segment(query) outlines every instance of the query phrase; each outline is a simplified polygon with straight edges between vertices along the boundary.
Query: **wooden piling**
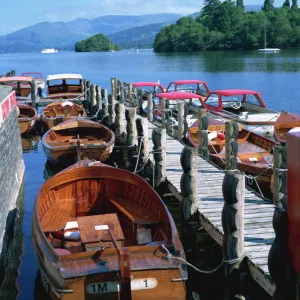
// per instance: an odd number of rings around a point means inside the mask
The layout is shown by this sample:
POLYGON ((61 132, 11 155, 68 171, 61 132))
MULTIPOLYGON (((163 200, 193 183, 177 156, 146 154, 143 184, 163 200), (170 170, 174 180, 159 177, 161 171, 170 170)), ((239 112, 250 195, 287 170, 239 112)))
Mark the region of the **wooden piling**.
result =
POLYGON ((116 98, 116 80, 115 78, 111 78, 111 97, 113 98, 113 102, 115 102, 116 98))
POLYGON ((154 94, 151 93, 147 94, 147 100, 148 104, 147 109, 147 117, 149 122, 153 123, 153 95, 154 94))
POLYGON ((99 113, 102 108, 102 98, 101 87, 97 85, 96 86, 96 90, 95 88, 96 94, 96 108, 98 113, 99 115, 99 113))
POLYGON ((173 133, 172 128, 173 130, 172 124, 173 126, 173 122, 171 116, 172 118, 172 112, 170 110, 169 99, 165 99, 164 108, 165 106, 164 110, 165 124, 166 131, 169 132, 173 133))
POLYGON ((182 207, 183 215, 185 220, 189 220, 197 211, 197 179, 198 157, 198 152, 197 148, 191 147, 184 147, 181 153, 180 160, 183 171, 183 173, 181 177, 180 186, 182 194, 182 207))
POLYGON ((273 204, 278 207, 282 207, 287 210, 287 171, 286 173, 287 165, 287 153, 286 146, 279 145, 275 145, 273 148, 273 158, 274 156, 273 165, 273 204))
POLYGON ((201 157, 206 160, 209 160, 208 145, 208 121, 206 109, 200 109, 197 116, 198 120, 198 153, 200 156, 201 157))
POLYGON ((180 101, 177 103, 178 119, 178 130, 177 139, 179 140, 183 140, 185 137, 185 123, 184 125, 185 120, 184 117, 185 103, 184 101, 180 101))
POLYGON ((115 107, 115 111, 116 115, 115 118, 115 130, 116 144, 123 144, 125 140, 125 128, 124 124, 125 114, 125 108, 124 103, 116 102, 115 107))
POLYGON ((36 108, 37 92, 37 85, 35 80, 33 80, 30 82, 31 92, 31 105, 35 108, 36 108))
POLYGON ((165 109, 165 103, 166 99, 164 98, 160 98, 160 102, 161 114, 161 126, 162 128, 166 128, 166 124, 165 109))
MULTIPOLYGON (((244 255, 244 210, 245 188, 245 174, 236 170, 235 172, 226 173, 223 182, 222 188, 224 200, 224 204, 222 212, 222 225, 224 234, 223 241, 223 254, 225 275, 225 279, 229 282, 233 269, 238 269, 244 255)), ((225 295, 225 299, 228 300, 234 299, 236 292, 228 283, 225 295)))
POLYGON ((108 125, 111 126, 115 123, 115 99, 111 93, 108 97, 108 112, 109 118, 108 125))
POLYGON ((85 100, 83 105, 85 109, 87 112, 88 114, 90 111, 90 107, 91 91, 91 82, 90 80, 86 80, 85 82, 86 88, 85 96, 85 100))
POLYGON ((90 89, 90 102, 89 107, 90 113, 93 113, 97 111, 96 108, 97 101, 96 98, 96 88, 95 84, 91 84, 90 89))
POLYGON ((162 128, 154 128, 152 132, 153 151, 153 155, 155 163, 154 166, 153 170, 154 174, 154 187, 158 187, 165 181, 166 177, 166 129, 162 128))
POLYGON ((120 101, 121 103, 125 103, 125 89, 124 82, 120 82, 120 101))
POLYGON ((130 84, 128 86, 128 103, 129 107, 133 107, 135 106, 134 103, 133 99, 134 99, 133 95, 134 91, 133 86, 134 85, 130 84))
POLYGON ((138 168, 136 168, 135 172, 139 171, 137 170, 139 169, 143 169, 149 158, 148 143, 148 121, 147 119, 142 117, 138 117, 137 119, 136 117, 136 125, 138 137, 138 165, 137 163, 138 168))
POLYGON ((125 115, 127 123, 126 127, 127 135, 127 146, 132 147, 136 144, 136 122, 135 123, 136 117, 136 108, 126 108, 125 115))
POLYGON ((237 168, 237 163, 238 145, 237 140, 239 132, 239 130, 237 122, 230 121, 226 121, 225 124, 225 139, 226 151, 225 155, 226 159, 226 170, 236 170, 237 168))
POLYGON ((101 89, 102 105, 101 117, 103 118, 103 117, 108 115, 108 93, 107 89, 101 89))
POLYGON ((144 111, 143 113, 143 93, 141 89, 137 89, 137 96, 138 110, 138 114, 143 115, 144 111))

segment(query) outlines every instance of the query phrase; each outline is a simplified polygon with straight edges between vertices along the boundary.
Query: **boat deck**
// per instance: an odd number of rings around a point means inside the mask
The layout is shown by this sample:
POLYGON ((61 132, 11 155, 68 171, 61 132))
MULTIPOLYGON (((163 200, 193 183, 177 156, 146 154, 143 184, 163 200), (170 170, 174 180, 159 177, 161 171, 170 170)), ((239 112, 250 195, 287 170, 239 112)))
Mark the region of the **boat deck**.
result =
MULTIPOLYGON (((245 198, 244 218, 245 250, 245 257, 247 261, 252 278, 259 283, 268 294, 273 295, 275 289, 275 285, 270 276, 268 265, 268 255, 275 236, 272 221, 275 206, 271 202, 267 202, 263 200, 250 191, 246 189, 245 198)), ((197 186, 198 209, 201 224, 205 229, 218 244, 222 246, 223 236, 223 230, 221 220, 221 214, 224 202, 222 191, 222 184, 224 176, 224 172, 205 160, 199 157, 198 163, 197 186)), ((184 147, 179 141, 167 135, 166 150, 166 170, 167 182, 170 190, 180 202, 182 198, 180 186, 180 180, 183 172, 180 162, 180 158, 181 152, 184 147)), ((149 150, 151 152, 153 147, 152 138, 152 130, 156 126, 148 122, 149 150)), ((150 159, 154 162, 153 157, 151 154, 150 159)))

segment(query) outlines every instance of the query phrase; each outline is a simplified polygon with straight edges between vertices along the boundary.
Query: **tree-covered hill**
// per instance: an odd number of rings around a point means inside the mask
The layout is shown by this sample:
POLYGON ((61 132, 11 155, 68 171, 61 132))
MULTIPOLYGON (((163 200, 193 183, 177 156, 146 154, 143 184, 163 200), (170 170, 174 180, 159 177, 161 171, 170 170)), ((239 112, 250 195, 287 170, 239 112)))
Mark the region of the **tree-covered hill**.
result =
POLYGON ((180 19, 174 24, 163 28, 156 37, 153 46, 155 52, 176 52, 191 51, 214 50, 247 50, 263 48, 265 41, 265 31, 267 47, 274 47, 284 49, 300 47, 300 10, 298 7, 297 0, 282 0, 282 7, 274 8, 274 0, 262 0, 262 11, 249 11, 245 12, 243 0, 226 0, 222 2, 219 0, 204 0, 205 5, 200 14, 196 19, 189 17, 184 17, 180 19))
POLYGON ((102 34, 97 34, 87 39, 80 41, 75 44, 75 51, 78 52, 101 52, 113 50, 120 50, 120 46, 112 44, 109 38, 102 34))

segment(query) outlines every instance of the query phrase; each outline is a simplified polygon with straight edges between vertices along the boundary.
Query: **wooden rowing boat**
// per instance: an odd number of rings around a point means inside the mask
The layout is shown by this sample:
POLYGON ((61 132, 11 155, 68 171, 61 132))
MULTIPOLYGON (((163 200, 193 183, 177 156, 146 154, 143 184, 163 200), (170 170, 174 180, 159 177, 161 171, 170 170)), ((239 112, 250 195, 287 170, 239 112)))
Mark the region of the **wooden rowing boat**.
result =
POLYGON ((48 160, 51 162, 59 163, 65 165, 69 165, 84 157, 104 161, 108 158, 113 148, 115 140, 115 136, 113 132, 102 124, 85 119, 75 119, 77 120, 70 119, 48 130, 44 135, 42 139, 42 143, 45 154, 48 160))
POLYGON ((73 103, 69 101, 65 101, 63 102, 55 102, 50 104, 43 108, 42 113, 42 120, 48 128, 52 128, 58 124, 70 119, 74 119, 78 117, 86 117, 87 115, 85 109, 81 106, 75 103, 73 103))
POLYGON ((44 286, 48 295, 53 299, 107 299, 133 300, 172 299, 186 299, 185 282, 187 278, 186 264, 179 260, 167 259, 166 248, 173 256, 184 259, 185 255, 173 219, 159 196, 145 180, 133 173, 86 160, 80 162, 48 179, 43 185, 39 193, 33 209, 33 220, 32 233, 33 247, 41 273, 44 286))
MULTIPOLYGON (((255 190, 262 193, 265 198, 272 198, 272 186, 273 172, 272 168, 273 164, 273 155, 272 153, 275 142, 272 140, 240 127, 239 130, 239 134, 237 140, 238 144, 237 167, 240 170, 251 176, 256 177, 257 185, 254 179, 246 178, 246 184, 255 190)), ((209 159, 215 163, 221 168, 225 169, 225 124, 217 121, 213 120, 214 123, 208 126, 208 143, 209 159)), ((188 129, 188 140, 194 147, 198 147, 198 120, 188 129)))
POLYGON ((289 113, 281 113, 281 114, 277 120, 274 127, 274 136, 277 142, 284 143, 286 143, 286 133, 291 132, 299 132, 300 130, 300 115, 293 114, 289 113))
POLYGON ((35 108, 29 105, 17 102, 16 104, 19 110, 18 118, 18 122, 20 130, 20 133, 23 134, 32 130, 36 122, 37 118, 37 112, 35 108))

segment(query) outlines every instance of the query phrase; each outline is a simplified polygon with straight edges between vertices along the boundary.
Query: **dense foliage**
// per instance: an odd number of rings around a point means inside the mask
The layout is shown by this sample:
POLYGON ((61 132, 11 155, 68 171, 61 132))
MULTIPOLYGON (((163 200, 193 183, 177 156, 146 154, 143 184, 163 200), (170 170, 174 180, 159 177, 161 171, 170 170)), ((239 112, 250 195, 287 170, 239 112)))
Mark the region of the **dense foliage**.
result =
POLYGON ((102 34, 97 34, 87 39, 80 41, 75 44, 75 51, 78 52, 99 52, 113 50, 120 50, 120 46, 112 44, 109 38, 102 34))
POLYGON ((196 19, 189 17, 184 17, 178 20, 177 23, 163 28, 156 37, 153 46, 155 52, 172 52, 191 51, 214 50, 245 50, 256 49, 265 47, 265 41, 267 47, 285 48, 300 48, 300 8, 298 8, 297 0, 282 0, 282 7, 278 8, 274 8, 274 0, 265 0, 262 4, 262 10, 257 12, 245 12, 243 0, 226 0, 222 2, 219 0, 204 0, 204 7, 196 19))

